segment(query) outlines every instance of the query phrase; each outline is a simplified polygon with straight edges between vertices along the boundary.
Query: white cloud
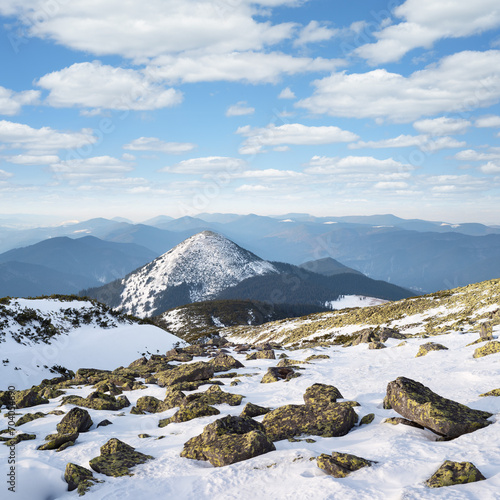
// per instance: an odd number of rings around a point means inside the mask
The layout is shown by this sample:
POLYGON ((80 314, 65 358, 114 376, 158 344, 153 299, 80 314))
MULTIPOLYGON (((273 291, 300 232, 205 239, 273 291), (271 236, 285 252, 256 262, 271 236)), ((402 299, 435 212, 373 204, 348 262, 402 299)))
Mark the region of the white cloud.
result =
POLYGON ((40 91, 34 91, 34 90, 18 92, 0 86, 0 115, 14 115, 20 112, 23 105, 28 105, 37 104, 39 101, 40 91))
POLYGON ((271 190, 272 189, 268 186, 260 185, 243 185, 238 187, 234 190, 237 192, 266 192, 271 190))
POLYGON ((355 50, 356 54, 366 59, 373 65, 397 61, 409 51, 418 47, 431 48, 436 41, 443 38, 453 38, 466 37, 492 29, 500 25, 500 6, 497 0, 477 0, 473 2, 466 0, 450 0, 446 1, 424 0, 408 0, 394 9, 394 16, 405 20, 401 23, 389 26, 374 34, 379 41, 364 45, 355 50))
POLYGON ((443 117, 432 119, 426 119, 418 121, 413 124, 414 128, 419 132, 433 136, 444 136, 465 133, 471 124, 468 120, 443 117))
POLYGON ((76 148, 91 145, 97 141, 97 137, 93 133, 92 129, 83 129, 79 132, 60 132, 47 127, 36 129, 24 124, 2 120, 0 123, 0 142, 7 144, 9 148, 16 149, 26 149, 31 151, 52 152, 62 149, 76 148))
POLYGON ((181 174, 197 174, 206 175, 221 172, 229 173, 237 171, 244 168, 246 164, 244 160, 228 157, 217 157, 203 157, 184 160, 172 166, 168 166, 161 169, 160 172, 165 172, 181 174))
POLYGON ((416 72, 407 77, 381 69, 359 74, 335 73, 330 76, 313 82, 316 89, 312 96, 297 102, 296 107, 305 108, 314 113, 335 116, 363 118, 385 118, 397 122, 411 122, 423 116, 431 116, 440 113, 468 111, 472 109, 485 107, 500 101, 500 51, 492 50, 484 52, 465 51, 445 57, 437 64, 416 72))
POLYGON ((291 87, 286 87, 286 88, 282 90, 278 97, 280 99, 295 99, 296 97, 295 93, 289 88, 291 87))
POLYGON ((333 59, 297 57, 278 52, 263 53, 251 51, 241 52, 203 54, 182 54, 175 56, 162 56, 155 59, 152 65, 148 69, 148 74, 152 75, 158 81, 163 80, 172 84, 177 82, 188 83, 223 81, 238 82, 244 82, 253 84, 262 83, 277 83, 283 75, 293 75, 303 73, 319 71, 332 71, 336 68, 346 65, 344 61, 333 59))
POLYGON ((385 174, 402 173, 406 179, 409 171, 414 170, 410 165, 404 164, 391 158, 380 160, 373 157, 366 157, 350 156, 342 158, 336 157, 328 157, 314 156, 306 166, 305 172, 311 174, 323 175, 327 174, 344 175, 352 176, 358 174, 385 174))
POLYGON ((416 147, 425 152, 433 152, 444 149, 449 149, 463 147, 467 144, 463 141, 457 141, 456 139, 449 137, 440 137, 435 139, 427 135, 420 135, 416 136, 406 135, 397 136, 399 137, 376 141, 359 141, 349 145, 349 149, 374 148, 374 149, 397 148, 416 147))
POLYGON ((266 169, 264 170, 257 170, 245 171, 233 175, 232 178, 256 178, 266 180, 266 179, 271 180, 295 179, 302 180, 305 176, 303 173, 290 170, 266 169))
POLYGON ((63 160, 51 165, 50 169, 54 174, 57 179, 69 181, 73 183, 81 181, 86 181, 92 178, 109 178, 111 175, 114 178, 121 177, 126 173, 133 170, 133 167, 116 158, 108 156, 95 157, 80 159, 63 160))
POLYGON ((488 116, 483 116, 477 119, 476 120, 474 124, 476 127, 481 128, 491 127, 494 128, 500 127, 500 116, 490 115, 488 116))
POLYGON ((485 161, 497 159, 500 159, 500 152, 486 153, 479 152, 471 149, 467 150, 464 150, 457 153, 454 158, 461 161, 485 161))
POLYGON ((484 178, 480 178, 469 175, 440 175, 436 176, 431 176, 424 179, 425 183, 432 186, 432 191, 436 193, 445 194, 459 194, 465 192, 480 191, 488 187, 489 181, 484 178))
POLYGON ((55 155, 33 155, 19 154, 19 155, 7 157, 4 159, 10 163, 24 165, 47 165, 53 163, 59 162, 59 157, 55 155))
POLYGON ((479 169, 482 173, 487 174, 500 174, 500 161, 490 161, 486 164, 481 166, 479 169))
POLYGON ((227 117, 239 116, 250 115, 254 113, 255 112, 255 108, 248 106, 246 101, 241 101, 231 106, 227 109, 226 114, 227 117))
POLYGON ((0 180, 5 180, 9 178, 13 177, 14 174, 5 171, 0 169, 0 180))
POLYGON ((396 190, 405 189, 409 187, 409 184, 405 182, 379 182, 374 185, 375 190, 376 189, 385 190, 396 190))
POLYGON ((179 154, 189 152, 196 148, 196 144, 190 143, 166 142, 154 137, 140 137, 123 146, 123 149, 137 151, 157 151, 169 154, 179 154))
POLYGON ((183 96, 181 92, 171 88, 167 89, 160 85, 151 82, 149 78, 139 71, 129 69, 117 68, 107 65, 103 65, 99 61, 76 63, 59 71, 53 72, 42 77, 35 84, 49 91, 47 99, 48 104, 55 107, 83 107, 103 109, 128 110, 153 110, 173 106, 182 102, 183 96))
POLYGON ((296 123, 277 126, 271 124, 264 128, 252 128, 248 126, 238 128, 236 133, 247 138, 240 149, 240 154, 252 154, 263 152, 262 148, 266 146, 293 145, 313 145, 328 144, 353 141, 359 138, 356 134, 346 131, 334 126, 330 126, 312 127, 296 123))
POLYGON ((298 38, 294 41, 293 46, 300 46, 305 45, 311 43, 315 43, 329 40, 338 33, 338 30, 329 28, 326 26, 321 24, 317 21, 313 20, 306 26, 301 30, 298 38))

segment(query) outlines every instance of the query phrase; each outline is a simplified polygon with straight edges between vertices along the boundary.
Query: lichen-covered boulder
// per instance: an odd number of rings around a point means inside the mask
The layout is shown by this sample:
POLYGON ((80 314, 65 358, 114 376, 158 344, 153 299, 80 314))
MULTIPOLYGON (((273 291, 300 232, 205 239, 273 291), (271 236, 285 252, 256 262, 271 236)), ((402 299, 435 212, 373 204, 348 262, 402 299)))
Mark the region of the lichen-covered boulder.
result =
POLYGON ((175 389, 167 388, 166 395, 164 401, 163 401, 165 409, 170 409, 175 407, 179 407, 186 402, 186 397, 184 393, 179 390, 175 389))
POLYGON ((77 370, 74 380, 76 384, 89 384, 94 385, 102 380, 106 380, 111 373, 109 370, 104 370, 89 368, 81 368, 77 370))
POLYGON ((130 406, 130 402, 126 396, 120 396, 117 398, 111 395, 97 391, 95 391, 85 398, 73 395, 63 397, 61 405, 69 404, 99 410, 112 410, 116 411, 124 408, 130 406))
POLYGON ((265 433, 263 425, 249 418, 227 416, 206 426, 201 434, 189 440, 184 446, 181 456, 187 458, 209 461, 213 466, 218 467, 242 461, 275 450, 275 446, 265 433))
POLYGON ((183 349, 179 348, 174 348, 167 352, 166 351, 165 359, 168 361, 189 362, 193 360, 193 356, 187 352, 183 349))
POLYGON ((42 412, 37 412, 33 414, 31 413, 27 413, 21 417, 15 422, 15 426, 17 427, 22 425, 26 423, 40 418, 45 418, 46 414, 42 412))
POLYGON ((277 382, 281 380, 289 381, 296 376, 299 376, 299 374, 295 372, 293 368, 289 367, 270 367, 267 371, 263 378, 262 377, 261 383, 272 383, 277 382))
POLYGON ((441 344, 432 342, 428 342, 428 343, 423 344, 419 347, 419 351, 417 353, 416 357, 421 357, 427 355, 428 353, 434 351, 447 350, 449 349, 441 344))
POLYGON ((13 438, 7 440, 4 444, 9 447, 14 446, 18 444, 23 441, 32 440, 36 439, 36 434, 22 433, 20 434, 19 434, 13 438))
POLYGON ((360 426, 363 425, 367 425, 373 422, 375 418, 375 414, 374 413, 370 413, 362 417, 362 418, 359 424, 360 426))
POLYGON ((205 380, 209 380, 214 374, 214 367, 209 363, 201 361, 197 362, 180 365, 170 370, 165 371, 161 371, 155 374, 159 385, 162 386, 171 386, 185 382, 192 382, 205 380))
POLYGON ((365 329, 358 333, 358 335, 352 342, 353 347, 362 343, 368 343, 376 341, 380 341, 380 338, 378 334, 374 331, 370 329, 365 329))
POLYGON ((250 402, 245 405, 240 415, 240 417, 247 417, 251 418, 267 414, 271 411, 271 409, 257 405, 254 404, 250 402))
POLYGON ((13 391, 9 394, 11 394, 17 409, 20 409, 49 403, 49 400, 41 396, 36 390, 32 389, 27 389, 25 390, 13 391))
POLYGON ((487 419, 493 414, 483 411, 471 409, 464 405, 440 396, 420 383, 404 377, 400 377, 388 384, 386 398, 389 405, 397 412, 404 417, 423 426, 448 439, 452 439, 464 434, 469 433, 491 424, 487 419))
POLYGON ((396 425, 401 424, 420 429, 424 429, 425 428, 421 425, 417 423, 407 419, 399 417, 389 417, 391 418, 387 418, 381 423, 387 423, 392 425, 396 425))
POLYGON ((320 354, 316 355, 312 355, 306 358, 306 362, 316 361, 317 360, 330 359, 330 356, 328 355, 323 354, 320 354))
POLYGON ((426 485, 431 488, 436 488, 480 481, 486 479, 480 471, 471 462, 455 462, 446 460, 439 468, 426 482, 426 485))
POLYGON ((152 396, 143 396, 137 399, 136 408, 142 411, 150 413, 160 413, 169 409, 167 405, 162 401, 152 396))
POLYGON ((307 388, 303 396, 304 401, 306 405, 328 406, 332 403, 334 403, 339 399, 343 399, 343 397, 339 390, 335 387, 327 384, 316 383, 311 386, 307 388))
POLYGON ((199 401, 209 405, 227 404, 231 406, 236 406, 240 405, 243 398, 243 395, 233 394, 222 391, 218 385, 211 385, 205 392, 201 393, 197 393, 187 396, 187 401, 199 401))
POLYGON ((317 466, 331 476, 338 478, 342 478, 347 476, 351 473, 365 467, 370 467, 373 463, 377 463, 354 455, 345 453, 333 452, 332 455, 322 454, 317 457, 317 466))
POLYGON ((70 410, 62 419, 58 425, 57 423, 57 432, 61 434, 65 434, 79 432, 86 432, 90 429, 93 424, 93 422, 88 412, 81 408, 75 407, 70 410))
POLYGON ((478 358, 493 354, 500 353, 500 342, 498 341, 491 341, 489 342, 488 342, 484 345, 476 349, 473 356, 474 358, 478 358))
POLYGON ((209 361, 209 364, 213 366, 214 372, 223 372, 238 368, 242 368, 245 366, 239 361, 230 355, 223 353, 219 353, 218 355, 209 361))
POLYGON ((274 350, 270 349, 261 349, 263 350, 256 351, 252 353, 247 355, 246 358, 247 360, 266 359, 276 359, 275 353, 274 350))
POLYGON ((93 484, 101 482, 94 478, 93 473, 89 470, 73 463, 67 463, 64 475, 64 479, 68 485, 68 491, 72 491, 77 489, 79 495, 82 496, 88 491, 93 484))
POLYGON ((170 418, 161 419, 159 422, 159 427, 164 427, 171 423, 177 423, 189 421, 196 418, 214 415, 219 415, 220 411, 204 402, 195 400, 180 407, 178 411, 170 418))
POLYGON ((277 441, 305 434, 316 435, 324 437, 332 437, 345 435, 350 431, 357 421, 357 415, 350 406, 342 403, 333 403, 327 406, 317 405, 287 405, 271 411, 264 416, 263 423, 266 433, 272 441, 277 441))
POLYGON ((368 344, 368 348, 371 350, 377 350, 386 348, 385 344, 379 341, 373 341, 368 344))
POLYGON ((103 380, 94 385, 94 389, 97 391, 102 392, 109 392, 111 395, 116 396, 122 394, 122 389, 118 387, 112 382, 107 380, 103 380))
POLYGON ((487 397, 491 396, 500 397, 500 388, 498 389, 494 389, 485 393, 481 394, 480 393, 480 397, 487 397))
POLYGON ((47 436, 46 439, 49 438, 47 443, 41 445, 36 449, 41 450, 57 450, 67 443, 74 443, 79 435, 78 431, 73 433, 59 434, 55 434, 47 436))
POLYGON ((129 470, 137 465, 142 464, 154 458, 154 457, 137 452, 133 447, 115 438, 113 438, 100 448, 100 456, 94 458, 89 461, 91 468, 95 471, 109 476, 116 477, 128 475, 132 475, 129 470))
POLYGON ((308 362, 304 361, 295 360, 288 358, 283 358, 278 362, 277 367, 291 367, 303 364, 308 364, 308 362))

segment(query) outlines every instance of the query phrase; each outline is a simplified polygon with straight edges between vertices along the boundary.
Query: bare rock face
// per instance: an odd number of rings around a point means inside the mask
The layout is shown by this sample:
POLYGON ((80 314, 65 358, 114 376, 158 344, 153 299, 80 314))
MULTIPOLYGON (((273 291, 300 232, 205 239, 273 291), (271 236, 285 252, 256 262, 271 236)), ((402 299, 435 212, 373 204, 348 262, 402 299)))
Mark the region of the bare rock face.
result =
POLYGON ((472 432, 491 424, 487 419, 493 415, 485 411, 475 410, 457 402, 447 399, 435 393, 420 383, 404 377, 400 377, 394 381, 390 382, 387 387, 387 393, 384 403, 393 409, 405 418, 419 424, 448 439, 452 439, 464 434, 472 432))

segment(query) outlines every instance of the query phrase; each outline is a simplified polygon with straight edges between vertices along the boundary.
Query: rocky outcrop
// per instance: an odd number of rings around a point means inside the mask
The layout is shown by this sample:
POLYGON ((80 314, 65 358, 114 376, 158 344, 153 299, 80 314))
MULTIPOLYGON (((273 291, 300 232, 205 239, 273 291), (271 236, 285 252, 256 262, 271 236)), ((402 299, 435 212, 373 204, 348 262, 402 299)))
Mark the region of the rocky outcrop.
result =
POLYGON ((489 342, 488 342, 484 345, 476 349, 473 355, 474 358, 478 358, 493 354, 500 353, 500 342, 498 341, 491 341, 489 342))
POLYGON ((88 491, 93 484, 101 482, 94 478, 93 473, 89 470, 73 463, 67 463, 64 475, 64 479, 68 485, 68 491, 72 491, 76 489, 81 497, 88 491))
POLYGON ((455 462, 447 460, 440 467, 426 482, 426 485, 431 488, 437 488, 480 481, 486 479, 480 471, 471 462, 455 462))
POLYGON ((37 412, 33 414, 31 413, 27 413, 18 419, 15 424, 16 427, 20 426, 26 423, 40 418, 45 418, 46 414, 42 412, 37 412))
POLYGON ((261 349, 263 350, 256 351, 249 354, 246 357, 247 360, 268 359, 276 359, 276 358, 274 350, 270 349, 261 349))
POLYGON ((159 427, 164 427, 171 423, 176 423, 185 422, 196 418, 220 414, 219 410, 202 401, 193 401, 180 407, 178 411, 170 418, 161 419, 159 422, 159 427))
POLYGON ((158 399, 152 396, 143 396, 137 399, 136 408, 143 412, 154 413, 160 413, 169 409, 169 405, 158 399))
POLYGON ((295 377, 301 374, 296 373, 293 368, 289 367, 270 367, 267 371, 263 378, 262 377, 261 383, 273 383, 282 380, 288 381, 295 377))
POLYGON ((213 376, 215 371, 212 364, 202 361, 181 365, 169 370, 156 373, 156 376, 159 386, 171 386, 185 382, 192 382, 204 380, 208 380, 213 376))
POLYGON ((317 458, 317 466, 331 476, 338 478, 342 478, 347 476, 351 473, 365 467, 369 467, 376 463, 354 455, 344 453, 334 452, 330 455, 322 454, 317 458))
POLYGON ((223 372, 239 368, 244 368, 244 365, 233 357, 227 354, 223 353, 219 353, 218 355, 209 361, 209 363, 212 367, 215 372, 223 372))
POLYGON ((496 397, 500 397, 500 388, 498 389, 494 389, 485 393, 481 394, 480 393, 480 397, 488 397, 492 396, 496 397))
POLYGON ((416 357, 421 357, 427 355, 428 353, 434 351, 447 350, 449 349, 441 344, 432 342, 428 342, 428 343, 423 344, 419 347, 419 351, 417 352, 416 357))
POLYGON ((189 402, 193 401, 197 401, 202 402, 208 405, 212 405, 227 404, 231 406, 236 406, 240 405, 243 398, 243 395, 233 394, 222 391, 218 385, 211 385, 205 392, 201 393, 197 393, 187 396, 186 400, 189 402))
POLYGON ((404 377, 400 377, 394 381, 389 383, 387 387, 386 403, 402 416, 427 428, 447 439, 452 439, 464 434, 469 433, 491 424, 487 419, 493 415, 487 412, 471 409, 466 406, 438 395, 420 383, 404 377))

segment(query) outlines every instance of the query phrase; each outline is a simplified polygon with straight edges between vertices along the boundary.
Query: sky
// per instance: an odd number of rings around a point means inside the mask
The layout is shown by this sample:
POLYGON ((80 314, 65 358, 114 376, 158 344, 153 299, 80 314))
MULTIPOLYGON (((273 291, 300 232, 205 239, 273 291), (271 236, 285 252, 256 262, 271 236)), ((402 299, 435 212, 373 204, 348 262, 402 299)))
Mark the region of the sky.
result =
POLYGON ((123 216, 138 221, 162 214, 179 217, 205 212, 279 214, 300 212, 321 216, 392 214, 407 218, 500 224, 500 3, 496 0, 383 0, 259 0, 22 0, 0 0, 0 214, 51 214, 70 219, 123 216))

